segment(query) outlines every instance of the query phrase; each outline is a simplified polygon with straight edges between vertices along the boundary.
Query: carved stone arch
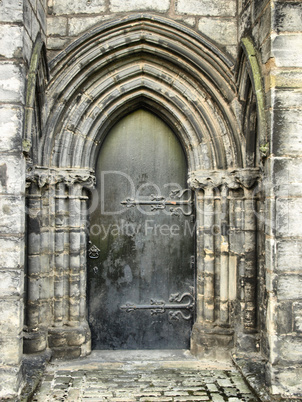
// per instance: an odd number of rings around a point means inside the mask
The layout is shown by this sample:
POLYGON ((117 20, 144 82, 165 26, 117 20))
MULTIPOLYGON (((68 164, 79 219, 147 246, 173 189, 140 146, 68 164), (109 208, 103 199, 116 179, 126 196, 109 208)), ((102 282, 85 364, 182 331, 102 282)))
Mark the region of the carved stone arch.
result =
POLYGON ((196 192, 197 215, 196 235, 197 249, 197 318, 191 341, 192 350, 197 354, 207 353, 211 348, 219 358, 223 352, 228 354, 234 343, 234 330, 251 332, 255 331, 256 292, 255 283, 255 250, 256 222, 253 215, 252 190, 259 176, 259 171, 246 162, 246 142, 237 120, 237 91, 233 63, 215 45, 192 30, 166 18, 145 14, 140 14, 110 21, 84 35, 69 46, 50 63, 50 80, 46 91, 47 109, 43 135, 38 145, 38 160, 28 179, 31 183, 29 201, 31 210, 29 234, 33 239, 28 262, 33 298, 30 303, 29 340, 39 339, 41 343, 29 342, 28 350, 37 351, 49 345, 57 356, 74 357, 90 353, 90 333, 86 311, 86 279, 88 212, 89 191, 95 184, 94 168, 99 150, 108 132, 123 116, 139 108, 148 109, 165 121, 178 137, 186 153, 189 167, 189 185, 196 192))
POLYGON ((265 157, 268 151, 268 146, 266 130, 265 107, 265 98, 261 71, 257 52, 253 43, 249 38, 243 38, 241 42, 241 50, 239 54, 237 70, 237 81, 239 101, 242 103, 242 115, 241 119, 242 129, 245 138, 246 150, 246 159, 245 163, 247 167, 252 167, 259 166, 261 157, 265 157))
POLYGON ((38 151, 39 141, 42 136, 43 116, 43 109, 45 102, 45 93, 49 77, 49 72, 46 54, 46 47, 39 33, 38 35, 33 50, 28 71, 26 92, 25 109, 25 119, 23 141, 23 151, 31 160, 35 164, 38 158, 37 151, 38 151))
MULTIPOLYGON (((70 46, 51 62, 51 80, 47 91, 49 115, 44 138, 39 151, 40 165, 53 166, 72 166, 73 161, 60 155, 73 144, 77 144, 77 153, 87 152, 87 141, 98 142, 104 116, 110 116, 116 108, 136 97, 142 96, 152 98, 160 106, 164 105, 181 116, 180 120, 187 125, 186 134, 191 149, 196 149, 201 146, 206 149, 212 168, 242 167, 242 139, 231 104, 236 100, 236 89, 233 81, 232 62, 212 44, 201 36, 182 25, 161 17, 142 14, 111 21, 85 35, 70 46), (89 125, 91 118, 93 122, 89 125)), ((201 160, 191 158, 190 170, 196 170, 204 167, 201 160)), ((82 165, 80 167, 91 168, 94 166, 82 165)))

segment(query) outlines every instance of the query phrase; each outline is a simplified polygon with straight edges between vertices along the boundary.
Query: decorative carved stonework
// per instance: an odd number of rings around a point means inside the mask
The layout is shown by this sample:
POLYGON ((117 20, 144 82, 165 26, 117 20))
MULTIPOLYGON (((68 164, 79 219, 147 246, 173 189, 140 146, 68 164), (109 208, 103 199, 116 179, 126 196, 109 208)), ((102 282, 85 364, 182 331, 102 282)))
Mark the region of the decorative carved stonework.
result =
POLYGON ((231 189, 245 188, 249 189, 254 185, 261 176, 260 169, 256 168, 248 168, 250 169, 226 170, 215 170, 207 171, 203 170, 199 171, 194 171, 190 173, 188 182, 191 188, 195 189, 214 188, 218 188, 224 185, 231 189))
POLYGON ((47 185, 52 185, 60 183, 64 183, 69 186, 79 183, 86 187, 91 188, 95 186, 95 177, 94 172, 84 169, 72 169, 68 170, 50 169, 37 167, 29 170, 26 177, 27 187, 32 183, 36 183, 40 189, 47 185))

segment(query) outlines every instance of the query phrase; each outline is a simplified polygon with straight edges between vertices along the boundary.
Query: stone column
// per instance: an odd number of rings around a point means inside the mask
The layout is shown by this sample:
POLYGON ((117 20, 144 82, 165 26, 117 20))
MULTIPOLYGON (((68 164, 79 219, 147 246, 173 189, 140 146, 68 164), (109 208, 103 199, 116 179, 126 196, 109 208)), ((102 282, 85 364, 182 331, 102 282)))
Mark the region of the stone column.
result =
POLYGON ((259 174, 258 169, 244 169, 231 171, 200 171, 191 173, 190 181, 191 187, 197 192, 197 305, 197 317, 193 329, 191 347, 192 352, 200 356, 207 356, 223 358, 229 356, 231 350, 234 345, 234 321, 240 321, 246 323, 251 311, 255 311, 256 305, 255 292, 249 290, 247 285, 242 295, 239 289, 238 271, 243 275, 246 283, 256 282, 256 258, 254 258, 256 247, 256 233, 255 218, 252 214, 250 189, 254 184, 259 174), (236 316, 236 299, 238 294, 244 298, 243 318, 236 316), (241 197, 240 206, 244 204, 247 212, 245 216, 245 226, 242 226, 242 211, 235 207, 237 202, 231 198, 241 197), (243 251, 242 236, 246 236, 246 245, 243 251), (249 193, 249 197, 243 196, 249 193))
POLYGON ((35 180, 31 177, 27 194, 27 229, 28 243, 27 252, 27 267, 25 279, 25 291, 26 295, 24 339, 24 353, 35 353, 44 351, 47 347, 47 331, 48 327, 52 322, 52 314, 51 295, 52 283, 51 285, 52 273, 50 267, 50 257, 51 259, 50 246, 49 209, 49 187, 44 187, 45 182, 42 184, 35 180))
POLYGON ((54 322, 53 327, 49 329, 49 344, 55 357, 71 358, 88 355, 91 349, 91 337, 86 315, 86 246, 87 242, 86 235, 87 231, 86 204, 88 199, 84 189, 94 185, 94 177, 88 171, 79 171, 69 170, 67 171, 57 171, 57 190, 55 199, 56 209, 56 237, 57 263, 55 267, 56 276, 54 300, 54 322))
POLYGON ((29 240, 30 244, 28 252, 27 318, 26 353, 40 352, 49 346, 52 350, 54 356, 67 358, 83 356, 90 352, 90 333, 86 316, 86 235, 87 231, 86 204, 88 198, 84 191, 85 187, 94 186, 94 177, 88 171, 49 169, 36 168, 32 171, 28 178, 31 183, 28 196, 29 212, 29 240))

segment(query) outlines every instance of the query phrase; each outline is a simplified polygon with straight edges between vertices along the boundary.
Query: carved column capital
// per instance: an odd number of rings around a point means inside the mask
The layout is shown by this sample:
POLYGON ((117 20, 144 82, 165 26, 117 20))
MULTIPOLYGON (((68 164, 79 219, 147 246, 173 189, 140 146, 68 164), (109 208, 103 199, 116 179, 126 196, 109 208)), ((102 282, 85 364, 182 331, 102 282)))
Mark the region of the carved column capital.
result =
POLYGON ((230 189, 247 188, 251 188, 257 181, 260 178, 261 174, 260 170, 257 168, 246 168, 248 169, 241 168, 243 169, 223 170, 202 170, 190 172, 189 177, 188 183, 191 188, 195 190, 201 189, 212 188, 218 188, 222 186, 225 186, 230 189))
POLYGON ((96 181, 94 172, 92 170, 84 169, 67 169, 36 167, 31 167, 27 172, 26 180, 27 184, 27 187, 29 187, 31 183, 35 183, 40 189, 47 185, 54 185, 60 183, 64 183, 69 186, 72 186, 77 183, 83 186, 91 188, 95 186, 96 181))

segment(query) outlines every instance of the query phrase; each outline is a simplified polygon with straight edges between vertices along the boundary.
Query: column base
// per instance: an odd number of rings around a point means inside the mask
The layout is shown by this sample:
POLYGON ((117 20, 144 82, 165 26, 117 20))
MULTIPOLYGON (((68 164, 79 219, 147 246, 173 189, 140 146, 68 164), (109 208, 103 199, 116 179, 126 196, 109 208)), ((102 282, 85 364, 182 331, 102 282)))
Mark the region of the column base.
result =
POLYGON ((47 347, 47 329, 39 329, 34 331, 32 330, 24 331, 23 334, 23 352, 26 354, 30 354, 39 353, 45 351, 47 347))
POLYGON ((231 352, 234 346, 234 330, 217 326, 212 326, 199 323, 195 323, 193 327, 191 339, 191 353, 196 356, 200 358, 207 358, 221 360, 231 360, 231 352))
POLYGON ((83 323, 76 326, 67 326, 53 327, 49 329, 48 334, 48 340, 49 346, 52 351, 53 358, 62 359, 72 359, 86 356, 91 353, 91 334, 90 329, 87 323, 83 323))

